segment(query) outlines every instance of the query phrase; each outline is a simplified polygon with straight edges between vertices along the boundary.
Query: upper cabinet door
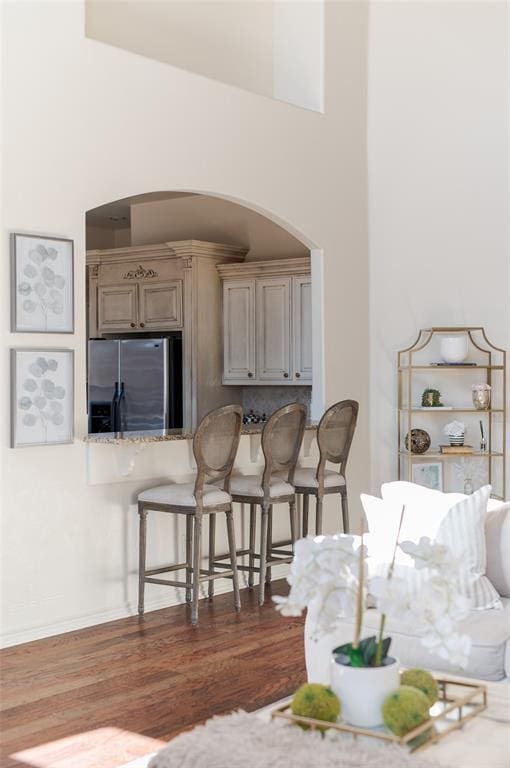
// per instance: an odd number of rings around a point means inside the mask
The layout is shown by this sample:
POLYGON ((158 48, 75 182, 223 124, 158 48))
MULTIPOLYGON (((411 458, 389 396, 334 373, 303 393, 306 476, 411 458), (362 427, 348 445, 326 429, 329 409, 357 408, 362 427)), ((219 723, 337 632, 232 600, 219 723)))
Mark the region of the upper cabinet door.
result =
POLYGON ((137 329, 138 319, 138 296, 137 285, 113 285, 98 287, 98 329, 100 333, 119 331, 131 331, 137 329))
POLYGON ((269 382, 288 381, 292 378, 291 361, 291 303, 290 299, 291 285, 291 277, 271 277, 257 280, 257 377, 260 382, 269 382))
POLYGON ((294 276, 293 281, 293 362, 293 371, 294 379, 308 383, 312 381, 312 296, 311 275, 306 276, 294 276))
POLYGON ((142 284, 139 285, 140 297, 140 329, 156 330, 181 329, 183 322, 182 313, 182 280, 177 280, 163 282, 142 284))
POLYGON ((255 284, 254 280, 236 281, 225 281, 223 285, 223 331, 224 365, 223 382, 236 382, 253 381, 255 377, 255 284))

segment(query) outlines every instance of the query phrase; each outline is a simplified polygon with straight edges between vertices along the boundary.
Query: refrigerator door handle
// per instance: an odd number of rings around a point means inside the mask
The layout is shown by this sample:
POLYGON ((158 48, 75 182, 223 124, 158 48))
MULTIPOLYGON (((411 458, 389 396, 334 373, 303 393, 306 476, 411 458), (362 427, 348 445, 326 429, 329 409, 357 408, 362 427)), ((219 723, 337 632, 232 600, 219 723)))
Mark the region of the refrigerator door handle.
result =
POLYGON ((122 407, 125 402, 125 386, 124 382, 120 382, 120 391, 118 396, 117 405, 117 415, 118 427, 116 431, 123 432, 124 430, 123 407, 122 407))
POLYGON ((119 388, 119 382, 115 380, 113 399, 112 397, 111 414, 111 429, 115 432, 119 431, 117 423, 118 419, 119 388))

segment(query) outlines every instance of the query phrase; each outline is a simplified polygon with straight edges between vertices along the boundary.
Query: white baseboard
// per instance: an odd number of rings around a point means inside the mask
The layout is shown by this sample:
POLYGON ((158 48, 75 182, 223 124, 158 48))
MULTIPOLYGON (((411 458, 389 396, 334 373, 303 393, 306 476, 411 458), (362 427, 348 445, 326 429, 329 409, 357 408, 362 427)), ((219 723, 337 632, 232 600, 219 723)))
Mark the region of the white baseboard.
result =
MULTIPOLYGON (((0 648, 5 648, 82 629, 128 617, 137 615, 137 605, 134 601, 129 603, 99 612, 91 612, 65 620, 31 627, 17 631, 0 634, 0 648)), ((172 588, 172 589, 161 587, 162 597, 145 601, 145 613, 180 604, 184 602, 184 594, 183 590, 172 588)), ((273 580, 284 578, 289 573, 289 564, 273 566, 272 571, 273 580)), ((224 594, 233 590, 230 580, 215 581, 215 594, 224 594)), ((245 573, 240 576, 241 588, 245 586, 245 573)))

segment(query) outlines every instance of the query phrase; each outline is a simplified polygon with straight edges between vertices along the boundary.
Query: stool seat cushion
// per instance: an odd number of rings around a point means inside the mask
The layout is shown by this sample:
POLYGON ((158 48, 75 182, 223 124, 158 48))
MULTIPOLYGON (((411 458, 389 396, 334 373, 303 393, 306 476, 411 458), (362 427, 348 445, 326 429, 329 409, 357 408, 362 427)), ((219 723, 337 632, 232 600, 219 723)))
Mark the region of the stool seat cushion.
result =
MULTIPOLYGON (((230 490, 232 495, 259 497, 263 497, 262 478, 262 474, 256 475, 233 475, 231 479, 230 490)), ((276 498, 295 494, 294 487, 277 475, 273 475, 270 481, 270 498, 276 498)))
MULTIPOLYGON (((297 487, 314 488, 318 488, 318 482, 316 478, 316 468, 314 467, 307 468, 301 467, 297 467, 294 476, 294 485, 297 487)), ((340 487, 345 485, 345 478, 336 471, 326 469, 324 475, 324 488, 333 488, 340 487)))
MULTIPOLYGON (((194 494, 194 483, 176 483, 160 486, 148 489, 139 494, 138 501, 172 505, 173 506, 196 507, 196 500, 194 494)), ((209 506, 227 504, 231 503, 231 497, 229 493, 213 485, 208 484, 204 485, 203 506, 209 506)))

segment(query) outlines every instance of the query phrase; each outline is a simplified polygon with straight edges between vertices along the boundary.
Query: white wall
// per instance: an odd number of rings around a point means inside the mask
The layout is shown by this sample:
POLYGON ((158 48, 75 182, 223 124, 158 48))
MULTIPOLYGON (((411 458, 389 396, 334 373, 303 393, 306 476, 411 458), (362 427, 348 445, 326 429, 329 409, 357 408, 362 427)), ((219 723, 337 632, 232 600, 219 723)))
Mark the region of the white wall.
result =
POLYGON ((140 245, 192 238, 241 246, 249 249, 248 260, 303 256, 309 253, 309 249, 287 231, 264 216, 247 208, 219 198, 200 195, 146 203, 139 203, 131 206, 131 245, 140 245))
POLYGON ((86 0, 86 32, 89 37, 187 70, 259 93, 271 96, 273 87, 273 0, 178 0, 86 0))
MULTIPOLYGON (((136 599, 136 494, 151 478, 91 483, 88 451, 81 438, 86 432, 85 385, 85 212, 104 203, 144 192, 173 189, 217 194, 267 213, 323 252, 325 355, 324 384, 327 402, 351 396, 361 401, 361 415, 349 470, 352 515, 356 520, 358 494, 370 483, 366 449, 368 438, 368 281, 365 140, 367 6, 358 2, 327 5, 326 32, 327 110, 324 115, 267 99, 84 37, 84 3, 39 2, 2 3, 2 106, 4 147, 1 206, 2 241, 0 319, 3 337, 0 361, 2 481, 2 627, 4 643, 28 639, 132 612, 136 599), (76 333, 70 337, 10 334, 8 234, 13 230, 68 236, 75 240, 76 333), (76 354, 76 439, 74 445, 12 450, 9 446, 9 346, 73 346, 76 354)), ((174 531, 164 519, 152 527, 151 561, 159 561, 174 531)), ((175 599, 161 588, 148 589, 148 606, 175 599)), ((158 445, 144 452, 144 468, 150 467, 158 445)))
POLYGON ((324 14, 324 0, 275 0, 273 7, 273 96, 290 103, 321 111, 323 110, 324 14))
POLYGON ((323 110, 323 59, 324 0, 150 0, 86 0, 86 32, 89 37, 227 83, 311 109, 323 110))
MULTIPOLYGON (((508 31, 505 2, 375 2, 371 9, 369 43, 368 145, 369 171, 370 282, 372 483, 375 491, 382 481, 396 477, 396 441, 395 418, 396 390, 395 364, 397 350, 413 342, 420 327, 482 325, 495 345, 510 347, 510 317, 508 229, 508 31)), ((448 402, 447 384, 443 385, 444 402, 448 402)))

